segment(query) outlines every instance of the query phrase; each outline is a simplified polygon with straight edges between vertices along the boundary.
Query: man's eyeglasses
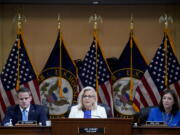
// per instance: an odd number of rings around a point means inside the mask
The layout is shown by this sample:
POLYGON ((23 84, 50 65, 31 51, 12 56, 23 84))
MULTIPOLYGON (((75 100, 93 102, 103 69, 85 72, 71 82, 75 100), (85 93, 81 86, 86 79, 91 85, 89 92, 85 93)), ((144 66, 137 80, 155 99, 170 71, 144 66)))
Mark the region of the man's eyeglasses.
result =
POLYGON ((96 96, 90 95, 83 95, 83 98, 92 98, 96 96))

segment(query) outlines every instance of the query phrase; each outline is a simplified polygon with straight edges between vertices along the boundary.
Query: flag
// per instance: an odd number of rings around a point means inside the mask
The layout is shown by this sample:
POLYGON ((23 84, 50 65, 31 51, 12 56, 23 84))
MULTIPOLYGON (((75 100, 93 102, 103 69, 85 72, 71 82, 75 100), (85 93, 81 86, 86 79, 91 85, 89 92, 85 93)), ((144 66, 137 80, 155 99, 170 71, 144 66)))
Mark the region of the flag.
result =
POLYGON ((116 68, 114 66, 113 74, 115 77, 115 79, 113 85, 113 96, 114 106, 117 115, 121 114, 126 115, 133 115, 135 112, 132 105, 133 105, 132 97, 133 95, 133 89, 137 84, 140 79, 144 73, 147 67, 147 63, 144 56, 141 52, 136 41, 135 40, 133 33, 131 31, 129 39, 122 53, 119 58, 116 68))
POLYGON ((35 73, 33 67, 29 58, 24 44, 23 41, 21 33, 18 33, 17 36, 16 40, 13 45, 11 51, 7 60, 7 62, 3 68, 2 72, 0 76, 0 114, 2 119, 4 117, 4 113, 7 107, 11 105, 17 104, 16 90, 17 80, 19 78, 20 87, 26 87, 30 89, 32 94, 33 100, 32 102, 38 104, 40 104, 40 96, 39 87, 36 74, 35 73), (19 43, 19 48, 18 46, 19 43))
POLYGON ((134 108, 138 111, 142 108, 150 106, 154 106, 158 105, 161 97, 161 95, 166 88, 169 87, 172 89, 176 92, 179 97, 180 95, 180 66, 178 62, 177 58, 174 52, 172 41, 170 37, 166 31, 164 33, 164 37, 162 43, 158 49, 157 50, 154 57, 149 65, 137 87, 135 91, 135 95, 133 100, 134 104, 134 108), (166 83, 166 79, 167 77, 167 81, 166 83))
POLYGON ((94 39, 90 47, 90 48, 80 66, 78 76, 79 74, 80 84, 82 84, 82 87, 90 86, 96 89, 98 93, 99 101, 100 103, 107 104, 112 110, 112 114, 113 116, 113 111, 112 92, 112 85, 111 76, 111 72, 103 55, 102 51, 98 42, 96 39, 96 37, 94 37, 94 39))
POLYGON ((41 99, 42 104, 48 106, 50 111, 50 115, 61 115, 65 114, 68 110, 68 108, 73 102, 76 98, 77 86, 77 74, 76 67, 68 52, 64 43, 61 35, 59 31, 56 42, 52 51, 47 61, 45 66, 42 71, 40 75, 39 74, 40 84, 41 99))

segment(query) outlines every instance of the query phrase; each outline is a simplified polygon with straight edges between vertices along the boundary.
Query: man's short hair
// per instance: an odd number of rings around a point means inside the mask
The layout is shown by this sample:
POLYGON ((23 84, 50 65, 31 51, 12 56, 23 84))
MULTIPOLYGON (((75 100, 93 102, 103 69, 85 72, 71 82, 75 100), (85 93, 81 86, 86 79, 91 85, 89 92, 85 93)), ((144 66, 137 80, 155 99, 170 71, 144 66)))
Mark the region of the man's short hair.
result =
POLYGON ((31 93, 30 89, 25 87, 21 87, 17 92, 17 95, 20 93, 28 92, 30 96, 31 94, 31 93))

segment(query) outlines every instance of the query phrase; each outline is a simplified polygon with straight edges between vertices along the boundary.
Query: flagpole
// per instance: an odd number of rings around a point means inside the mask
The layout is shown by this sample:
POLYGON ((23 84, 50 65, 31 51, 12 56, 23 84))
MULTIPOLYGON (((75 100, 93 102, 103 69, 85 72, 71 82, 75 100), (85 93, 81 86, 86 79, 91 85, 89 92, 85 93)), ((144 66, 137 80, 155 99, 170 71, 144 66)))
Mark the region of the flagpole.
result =
POLYGON ((18 91, 20 87, 20 69, 19 71, 20 67, 20 60, 19 62, 20 56, 20 41, 19 37, 20 37, 18 34, 18 46, 17 44, 18 50, 18 52, 17 65, 18 63, 17 68, 17 75, 16 88, 15 86, 16 91, 18 91))
POLYGON ((95 39, 96 49, 96 86, 95 86, 97 94, 98 94, 98 86, 99 88, 98 83, 98 55, 97 57, 98 51, 97 53, 98 49, 98 41, 99 43, 98 39, 97 35, 98 37, 98 31, 97 33, 98 29, 98 22, 101 22, 102 24, 102 20, 101 16, 97 16, 95 13, 94 16, 90 16, 89 21, 89 23, 93 23, 93 35, 95 39))
POLYGON ((131 15, 130 30, 130 97, 131 101, 133 97, 132 98, 133 86, 133 57, 132 59, 133 55, 132 57, 133 53, 132 50, 133 52, 133 38, 134 24, 133 15, 131 15))
POLYGON ((168 39, 167 35, 167 31, 165 29, 165 38, 164 42, 165 52, 165 87, 168 88, 168 66, 167 68, 168 64, 168 57, 167 53, 168 55, 167 44, 167 37, 168 39))
POLYGON ((17 23, 18 33, 17 37, 18 41, 17 48, 18 46, 18 51, 17 66, 17 75, 16 88, 15 86, 16 91, 18 91, 20 87, 20 47, 21 49, 20 44, 20 36, 23 25, 23 24, 26 20, 26 18, 19 13, 18 13, 16 17, 17 23))
MULTIPOLYGON (((96 44, 95 42, 96 46, 95 44, 96 48, 96 90, 98 94, 98 86, 99 88, 98 83, 98 55, 97 57, 98 51, 97 53, 98 49, 97 38, 97 28, 96 30, 94 26, 94 32, 93 33, 95 40, 96 44)), ((95 24, 94 25, 95 27, 95 24)))
POLYGON ((173 22, 173 20, 171 16, 168 17, 166 13, 165 15, 160 17, 159 19, 159 23, 164 23, 164 38, 165 36, 164 42, 165 54, 164 58, 165 56, 165 68, 164 66, 165 70, 165 79, 164 82, 165 80, 164 84, 165 82, 165 87, 168 88, 169 87, 168 80, 168 50, 167 46, 168 34, 168 30, 169 20, 172 24, 173 22))
POLYGON ((59 49, 60 52, 59 61, 60 59, 59 63, 60 61, 59 68, 60 68, 59 73, 58 83, 59 91, 59 95, 61 99, 63 97, 62 84, 62 58, 61 47, 62 43, 61 30, 61 19, 59 13, 58 15, 58 20, 57 18, 58 22, 58 26, 59 38, 59 47, 60 51, 59 49))

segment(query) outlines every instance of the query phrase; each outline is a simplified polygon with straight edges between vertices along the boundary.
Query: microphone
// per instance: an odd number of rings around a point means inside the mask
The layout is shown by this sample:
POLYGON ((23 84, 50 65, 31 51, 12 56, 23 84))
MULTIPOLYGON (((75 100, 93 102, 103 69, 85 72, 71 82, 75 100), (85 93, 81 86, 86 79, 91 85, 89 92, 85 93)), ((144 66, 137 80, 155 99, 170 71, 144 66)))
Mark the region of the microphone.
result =
POLYGON ((4 126, 13 126, 12 121, 12 119, 9 119, 9 122, 5 123, 4 126))

